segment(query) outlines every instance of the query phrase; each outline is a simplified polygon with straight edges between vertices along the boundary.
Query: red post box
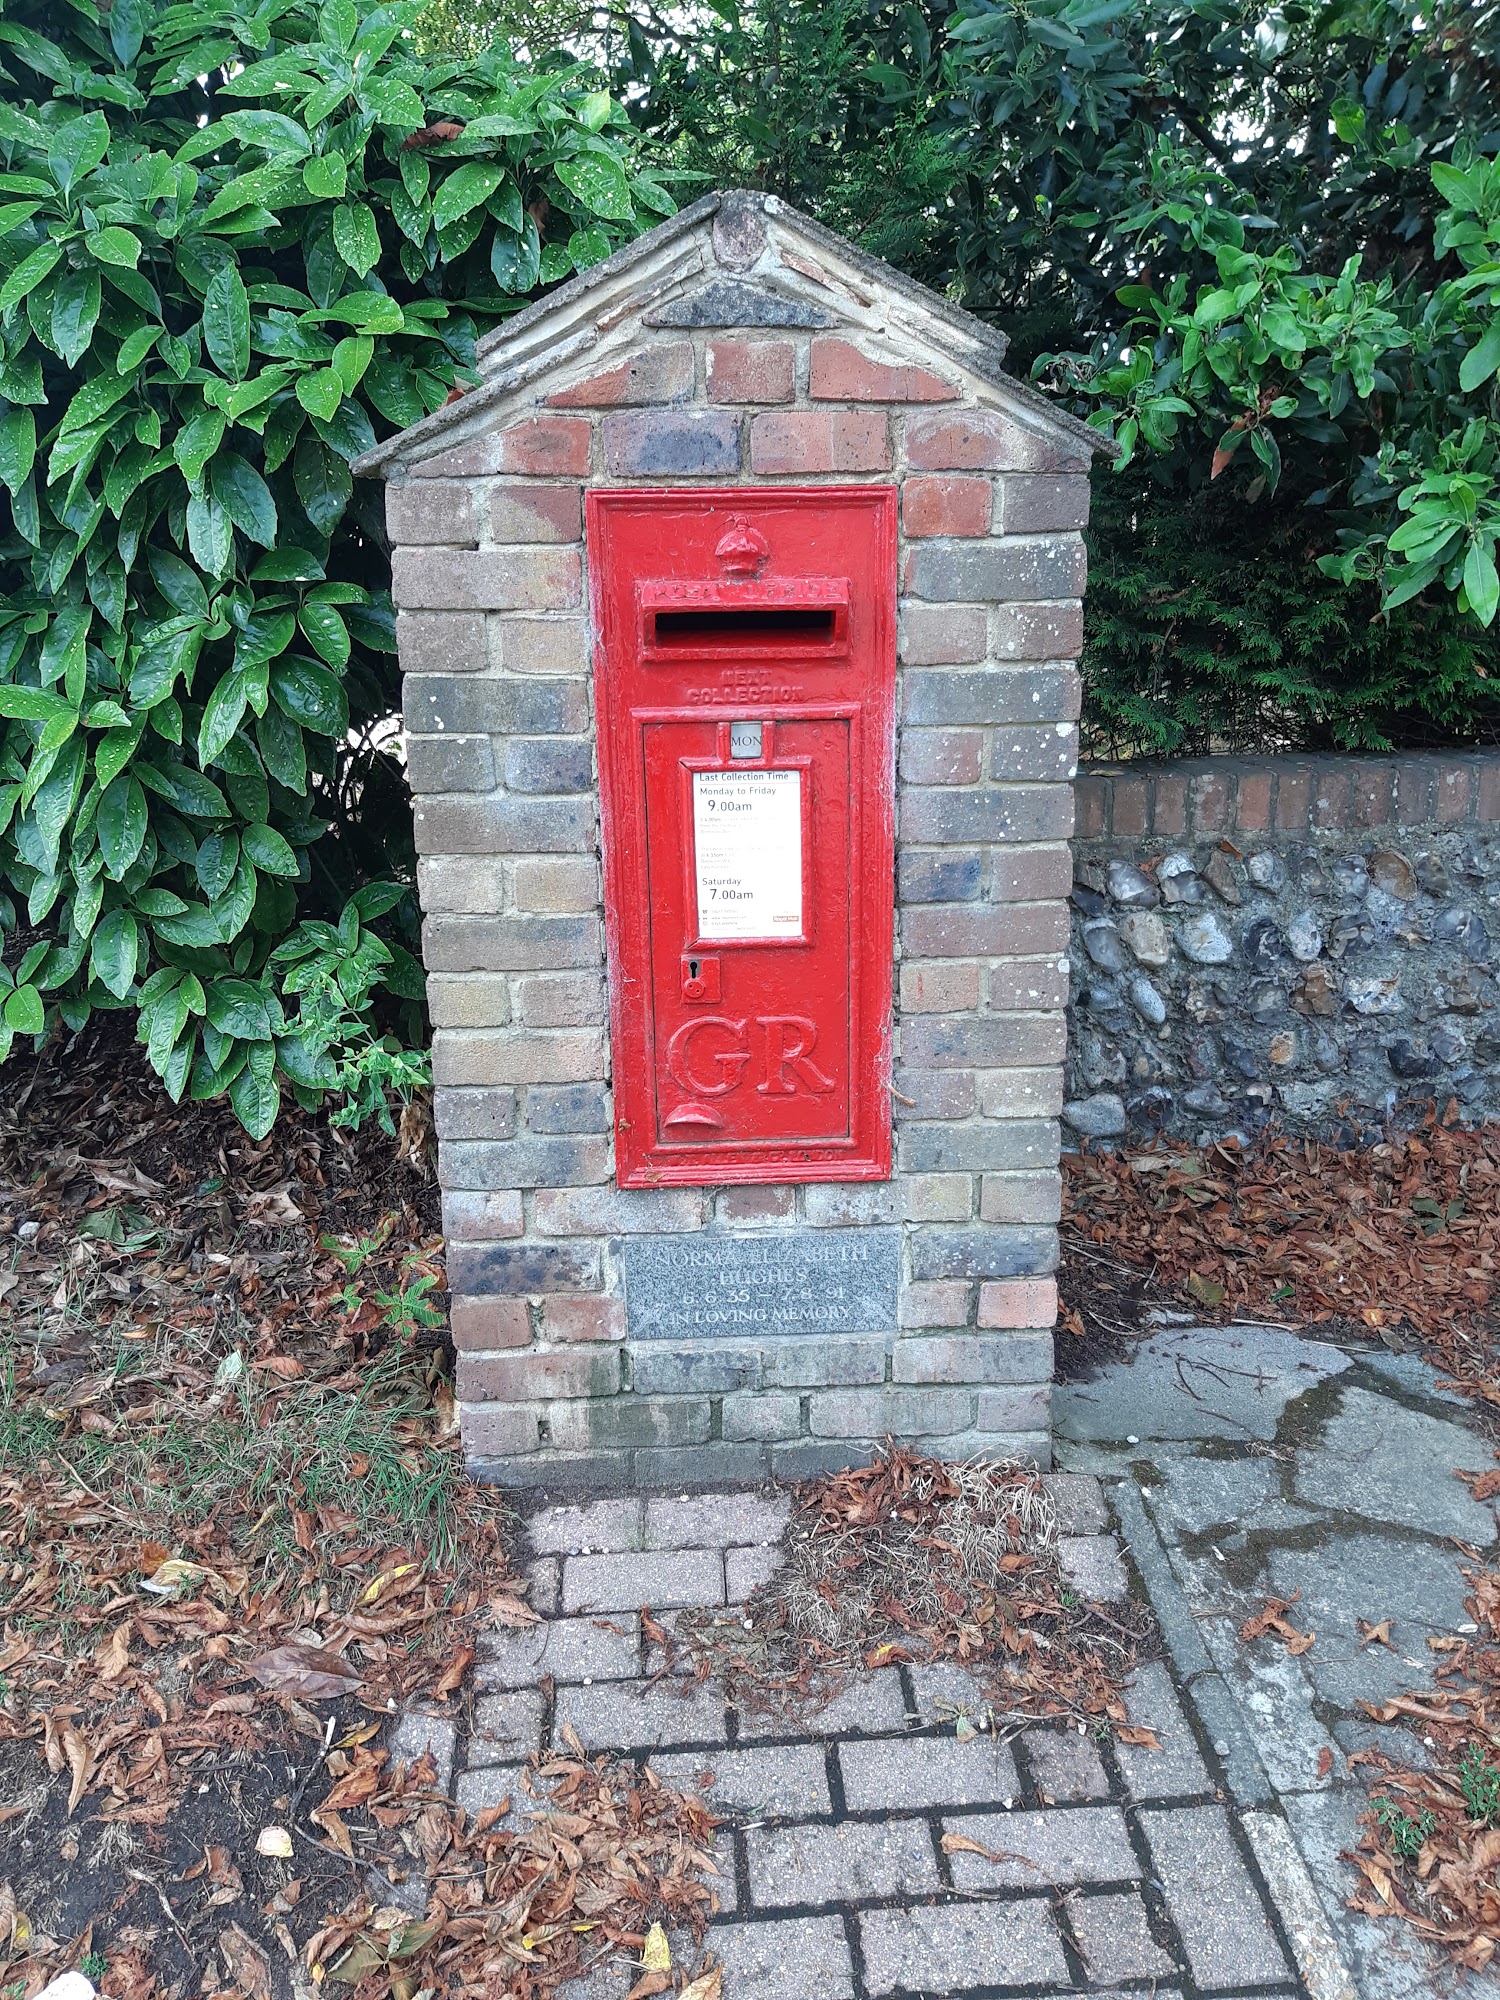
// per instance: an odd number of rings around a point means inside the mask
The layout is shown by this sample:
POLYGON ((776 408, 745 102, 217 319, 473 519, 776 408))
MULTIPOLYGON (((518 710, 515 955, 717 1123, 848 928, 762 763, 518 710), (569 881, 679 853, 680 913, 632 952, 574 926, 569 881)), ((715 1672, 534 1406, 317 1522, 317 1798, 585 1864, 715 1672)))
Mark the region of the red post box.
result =
POLYGON ((587 499, 614 1069, 617 1177, 621 1186, 876 1179, 890 1174, 896 533, 896 491, 890 487, 590 492, 587 499))

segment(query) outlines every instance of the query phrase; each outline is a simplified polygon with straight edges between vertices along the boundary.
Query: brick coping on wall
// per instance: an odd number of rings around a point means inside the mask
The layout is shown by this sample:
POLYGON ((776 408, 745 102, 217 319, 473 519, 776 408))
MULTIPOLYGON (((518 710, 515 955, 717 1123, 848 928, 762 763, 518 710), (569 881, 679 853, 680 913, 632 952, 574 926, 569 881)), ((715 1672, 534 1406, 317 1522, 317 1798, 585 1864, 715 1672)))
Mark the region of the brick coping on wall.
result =
POLYGON ((1412 829, 1500 823, 1500 749, 1472 751, 1411 752, 1380 756, 1290 754, 1271 758, 1230 757, 1080 765, 1076 787, 1076 838, 1201 837, 1215 834, 1371 831, 1388 827, 1412 829))

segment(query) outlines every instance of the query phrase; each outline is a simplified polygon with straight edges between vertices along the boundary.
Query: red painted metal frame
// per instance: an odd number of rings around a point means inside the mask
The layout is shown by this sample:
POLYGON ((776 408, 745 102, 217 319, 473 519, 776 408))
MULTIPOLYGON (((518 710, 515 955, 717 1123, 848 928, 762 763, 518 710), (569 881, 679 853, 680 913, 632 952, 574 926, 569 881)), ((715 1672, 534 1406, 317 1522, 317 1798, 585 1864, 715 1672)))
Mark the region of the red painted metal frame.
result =
POLYGON ((891 1056, 894 899, 894 767, 897 498, 894 486, 605 490, 586 497, 616 1128, 616 1176, 622 1187, 886 1179, 891 1172, 891 1056), (688 768, 803 769, 804 942, 697 941, 688 796, 662 783, 648 800, 648 733, 652 760, 684 777, 688 768), (744 1106, 743 1121, 818 1112, 819 1077, 845 1062, 848 1129, 831 1136, 668 1138, 666 1098, 684 1090, 667 1072, 667 1029, 685 1006, 681 991, 663 991, 668 972, 694 952, 722 962, 727 981, 771 993, 772 1012, 683 1016, 678 1036, 696 1019, 742 1029, 746 1056, 723 1050, 718 1075, 751 1076, 760 1029, 762 1084, 717 1091, 712 1104, 676 1108, 720 1114, 726 1096, 744 1106), (676 607, 788 607, 830 608, 832 635, 692 639, 653 644, 655 613, 676 607), (846 952, 819 941, 816 881, 840 858, 826 846, 847 817, 847 869, 832 886, 846 901, 826 927, 834 941, 847 930, 846 952), (725 534, 746 525, 769 545, 758 574, 725 576, 713 553, 725 534), (728 722, 748 718, 776 723, 762 760, 724 760, 728 722), (847 800, 822 796, 847 750, 847 800), (648 843, 672 835, 676 851, 651 854, 648 843), (804 1049, 795 1045, 807 1026, 816 1036, 804 1049))

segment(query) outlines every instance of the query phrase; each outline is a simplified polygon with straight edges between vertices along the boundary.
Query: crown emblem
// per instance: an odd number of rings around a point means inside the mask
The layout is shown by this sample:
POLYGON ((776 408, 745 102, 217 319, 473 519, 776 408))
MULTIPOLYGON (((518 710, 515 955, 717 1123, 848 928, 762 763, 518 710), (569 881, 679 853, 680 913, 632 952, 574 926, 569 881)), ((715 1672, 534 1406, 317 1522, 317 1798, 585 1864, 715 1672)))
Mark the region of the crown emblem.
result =
POLYGON ((717 544, 714 553, 725 572, 734 578, 753 579, 769 559, 770 549, 766 538, 741 515, 732 515, 728 528, 717 544))

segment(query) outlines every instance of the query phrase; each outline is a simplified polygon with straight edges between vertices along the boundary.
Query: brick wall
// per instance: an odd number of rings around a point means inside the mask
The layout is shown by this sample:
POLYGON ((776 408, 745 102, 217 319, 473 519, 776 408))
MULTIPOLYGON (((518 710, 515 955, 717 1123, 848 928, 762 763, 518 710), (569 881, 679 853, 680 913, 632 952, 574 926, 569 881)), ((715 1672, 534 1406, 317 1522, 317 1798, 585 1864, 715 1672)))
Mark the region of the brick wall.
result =
POLYGON ((1084 769, 1077 782, 1077 855, 1072 946, 1073 998, 1065 1123, 1075 1137, 1147 1137, 1159 1130, 1201 1140, 1277 1126, 1367 1143, 1380 1139, 1389 1121, 1422 1117, 1428 1104, 1468 1120, 1500 1115, 1500 751, 1365 757, 1216 759, 1084 769))
POLYGON ((1015 408, 960 366, 937 365, 907 337, 838 329, 850 296, 762 223, 756 312, 788 323, 734 331, 682 290, 676 325, 649 326, 622 308, 599 353, 501 403, 468 435, 393 466, 388 506, 420 867, 458 1386, 469 1454, 497 1479, 657 1484, 803 1473, 859 1457, 888 1430, 957 1456, 985 1450, 1047 1458, 1069 888, 1088 447, 1015 392, 1015 408), (614 1182, 583 489, 694 484, 895 483, 901 491, 895 1172, 889 1183, 619 1191, 614 1182), (898 1323, 881 1334, 723 1343, 629 1342, 618 1248, 629 1235, 872 1225, 902 1226, 905 1264, 898 1323))

